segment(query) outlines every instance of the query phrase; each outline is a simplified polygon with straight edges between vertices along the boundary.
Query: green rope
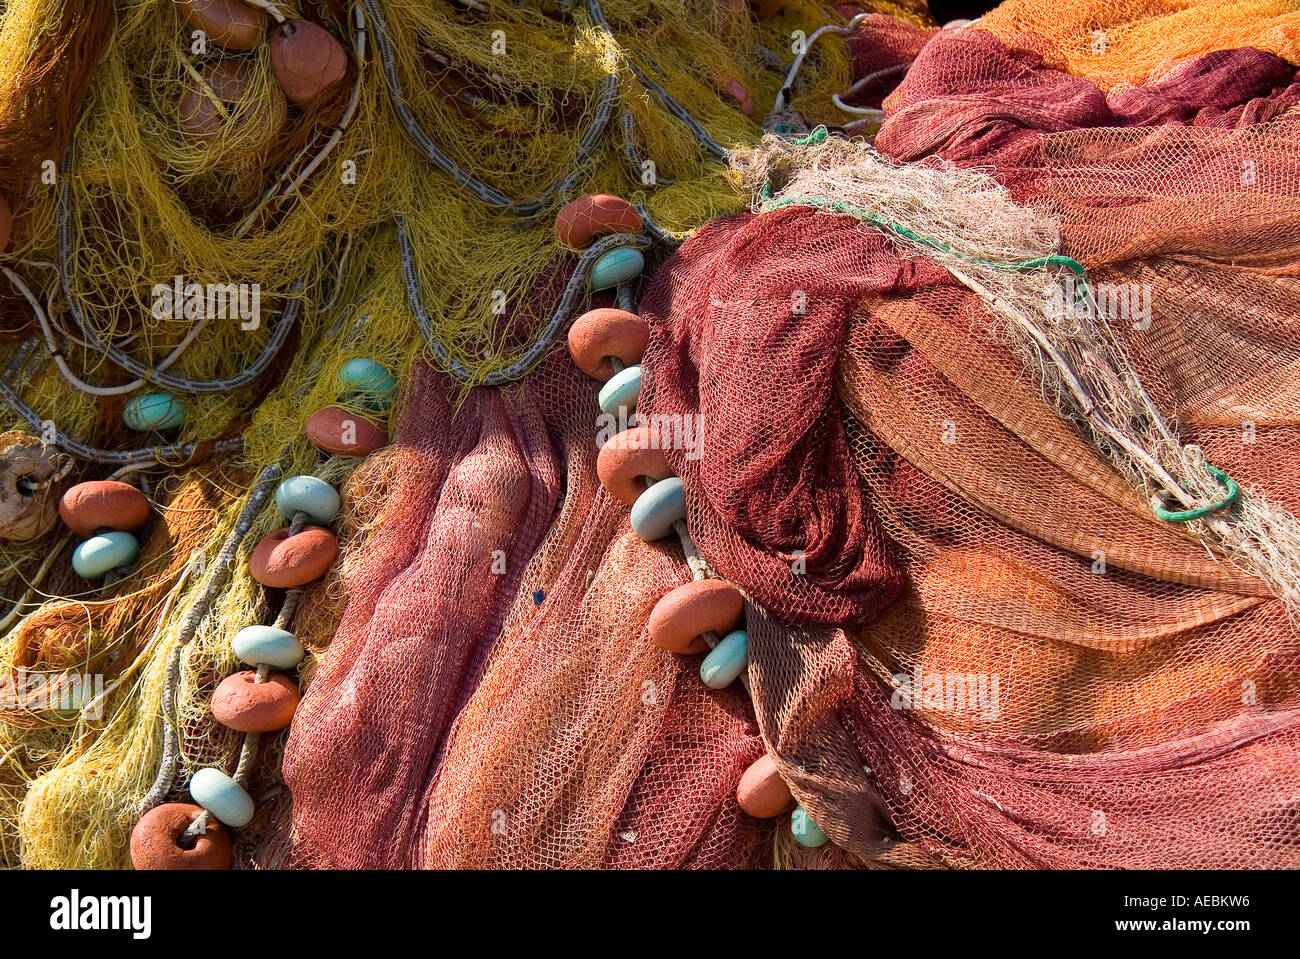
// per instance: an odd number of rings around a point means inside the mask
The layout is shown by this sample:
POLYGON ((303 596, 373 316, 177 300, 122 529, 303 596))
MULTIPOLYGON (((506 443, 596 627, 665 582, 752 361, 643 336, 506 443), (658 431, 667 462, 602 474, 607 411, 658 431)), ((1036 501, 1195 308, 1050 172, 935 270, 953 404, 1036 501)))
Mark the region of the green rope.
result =
MULTIPOLYGON (((1028 260, 1013 262, 996 261, 972 256, 953 249, 933 239, 921 235, 907 227, 890 221, 867 209, 847 202, 812 196, 797 195, 764 202, 763 213, 784 207, 796 205, 813 207, 853 216, 894 233, 902 237, 975 264, 1024 271, 1049 267, 1063 267, 1068 269, 1083 281, 1083 290, 1091 297, 1087 287, 1087 274, 1083 266, 1075 259, 1060 254, 1028 260)), ((763 196, 770 196, 770 183, 763 190, 763 196)), ((814 136, 825 128, 820 128, 809 136, 814 136)))
POLYGON ((829 134, 828 128, 824 125, 820 125, 804 137, 794 140, 795 144, 799 146, 807 146, 819 144, 826 140, 829 134))
MULTIPOLYGON (((968 255, 854 204, 820 197, 797 195, 771 200, 771 184, 769 180, 761 194, 764 212, 795 205, 812 207, 852 216, 891 232, 908 240, 975 264, 1019 271, 1056 267, 1063 267, 1079 277, 1082 296, 1095 305, 1087 280, 1086 270, 1077 260, 1065 255, 1052 255, 1016 262, 996 261, 968 255)), ((1219 501, 1191 509, 1175 511, 1158 506, 1153 507, 1155 515, 1162 520, 1181 523, 1199 519, 1227 508, 1235 503, 1240 495, 1240 487, 1233 479, 1212 465, 1206 464, 1207 471, 1225 486, 1226 495, 1219 501)), ((820 127, 796 143, 803 145, 820 142, 826 138, 826 127, 820 127)))
POLYGON ((1157 518, 1170 522, 1182 523, 1203 518, 1210 514, 1224 510, 1236 502, 1240 494, 1240 487, 1232 478, 1214 466, 1207 463, 1205 466, 1207 471, 1224 486, 1226 495, 1219 501, 1203 506, 1181 511, 1173 511, 1154 505, 1153 510, 1157 518))

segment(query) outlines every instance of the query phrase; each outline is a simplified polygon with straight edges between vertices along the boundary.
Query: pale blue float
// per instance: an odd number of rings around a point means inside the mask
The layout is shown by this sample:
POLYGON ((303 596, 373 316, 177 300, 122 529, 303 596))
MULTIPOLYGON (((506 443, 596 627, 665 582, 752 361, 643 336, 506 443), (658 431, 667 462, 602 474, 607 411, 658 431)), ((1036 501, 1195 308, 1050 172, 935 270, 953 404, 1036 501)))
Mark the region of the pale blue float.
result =
POLYGON ((139 431, 160 431, 178 428, 183 424, 185 417, 185 408, 178 399, 166 393, 152 393, 135 397, 126 404, 123 415, 123 421, 129 428, 139 431))
POLYGON ((740 629, 727 634, 705 658, 700 665, 700 676, 705 685, 712 689, 722 689, 734 682, 747 668, 747 631, 740 629))
POLYGON ((598 400, 601 410, 609 416, 627 418, 635 412, 642 384, 642 369, 640 365, 633 365, 620 370, 603 385, 598 394, 598 400))
POLYGON ((829 837, 812 819, 800 804, 791 815, 791 831, 796 841, 807 848, 817 848, 829 842, 829 837))
POLYGON ((592 267, 590 277, 590 288, 594 291, 612 288, 639 275, 644 270, 644 258, 640 250, 629 247, 619 247, 609 251, 598 258, 592 267))
POLYGON ((131 565, 139 556, 139 543, 132 534, 124 531, 110 531, 90 537, 75 548, 72 555, 72 564, 76 573, 86 579, 95 580, 103 578, 109 571, 131 565))
POLYGON ((387 412, 392 406, 398 391, 398 384, 387 368, 373 359, 357 358, 346 363, 339 371, 336 381, 345 401, 357 404, 379 412, 387 412))
POLYGON ((686 518, 686 502, 682 480, 678 477, 673 477, 655 483, 639 496, 631 510, 631 525, 638 536, 647 541, 654 541, 665 538, 673 531, 673 523, 686 518))
POLYGON ((252 666, 266 665, 281 670, 293 669, 300 663, 305 654, 304 647, 293 633, 272 626, 252 625, 240 630, 231 640, 232 650, 241 661, 252 666))
POLYGON ((246 791, 230 777, 218 769, 209 767, 198 770, 191 779, 189 789, 192 799, 227 826, 238 828, 247 824, 254 816, 254 803, 246 791))
POLYGON ((300 475, 286 478, 277 488, 276 501, 280 511, 290 522, 297 511, 306 512, 311 522, 320 525, 327 525, 336 517, 341 507, 341 501, 338 492, 329 484, 313 476, 300 475))

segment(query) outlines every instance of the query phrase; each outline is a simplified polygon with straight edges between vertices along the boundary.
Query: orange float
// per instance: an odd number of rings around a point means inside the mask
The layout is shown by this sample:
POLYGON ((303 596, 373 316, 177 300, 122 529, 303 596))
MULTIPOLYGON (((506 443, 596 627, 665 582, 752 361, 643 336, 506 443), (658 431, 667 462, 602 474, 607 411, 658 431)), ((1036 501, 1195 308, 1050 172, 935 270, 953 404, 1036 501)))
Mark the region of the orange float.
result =
POLYGON ((164 803, 144 814, 133 830, 130 839, 130 853, 133 865, 138 870, 224 870, 230 867, 232 856, 231 837, 226 827, 211 816, 205 830, 195 838, 190 848, 181 847, 181 836, 203 811, 202 807, 188 803, 164 803))
POLYGON ((667 650, 684 655, 707 652, 709 648, 701 634, 710 630, 721 635, 731 631, 740 621, 743 609, 743 597, 737 588, 723 579, 703 579, 686 583, 672 590, 658 601, 647 622, 647 630, 654 643, 667 650))
POLYGON ((280 25, 273 33, 270 42, 270 53, 272 69, 282 89, 289 100, 300 107, 306 106, 322 92, 342 80, 347 70, 347 56, 342 46, 334 36, 318 24, 305 20, 293 20, 280 25))
POLYGON ((338 554, 338 540, 330 530, 315 526, 305 526, 296 535, 290 535, 290 527, 285 527, 269 534, 260 541, 249 561, 250 573, 259 583, 274 588, 292 588, 304 585, 324 575, 338 554))
POLYGON ((628 506, 633 505, 647 487, 647 480, 659 481, 675 475, 664 456, 658 431, 647 425, 624 430, 615 436, 600 449, 597 459, 597 472, 603 486, 616 498, 628 506))
POLYGON ((146 525, 151 513, 151 503, 139 489, 116 480, 82 482, 66 490, 59 503, 59 512, 64 524, 83 537, 93 536, 99 529, 134 531, 146 525))
POLYGON ((386 427, 368 418, 336 406, 331 406, 320 409, 310 417, 306 425, 305 432, 314 445, 323 451, 331 454, 361 456, 367 455, 388 444, 389 436, 386 427))
POLYGON ((584 313, 575 320, 568 333, 568 346, 575 365, 593 379, 605 382, 614 376, 615 369, 609 358, 615 357, 626 367, 641 363, 649 337, 649 327, 645 320, 630 312, 615 308, 599 308, 584 313))
POLYGON ((585 249, 598 234, 624 233, 639 233, 643 226, 642 218, 628 201, 616 196, 600 194, 584 196, 567 204, 557 216, 555 227, 557 237, 562 244, 574 249, 585 249))
POLYGON ((300 699, 299 687, 291 678, 281 673, 270 673, 264 682, 257 683, 255 670, 244 670, 229 676, 219 684, 212 697, 211 707, 214 718, 227 728, 250 733, 272 732, 287 727, 291 721, 300 699))
POLYGON ((264 34, 265 20, 262 15, 245 5, 234 0, 191 0, 176 4, 187 23, 204 33, 213 42, 231 51, 245 51, 253 49, 261 42, 264 34))
POLYGON ((768 753, 747 768, 737 787, 737 800, 740 807, 745 813, 756 818, 772 818, 791 811, 795 805, 795 800, 789 787, 780 775, 776 763, 768 753))

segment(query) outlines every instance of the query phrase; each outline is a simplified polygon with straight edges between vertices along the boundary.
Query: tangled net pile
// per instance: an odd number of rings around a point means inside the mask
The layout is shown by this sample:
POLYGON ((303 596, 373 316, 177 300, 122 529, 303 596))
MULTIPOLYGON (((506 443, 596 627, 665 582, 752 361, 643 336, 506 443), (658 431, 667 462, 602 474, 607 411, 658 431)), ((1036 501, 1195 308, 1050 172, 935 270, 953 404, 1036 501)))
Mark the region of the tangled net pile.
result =
POLYGON ((284 106, 264 43, 235 58, 250 79, 226 102, 218 136, 186 137, 177 104, 205 84, 222 50, 197 48, 171 0, 17 0, 0 22, 0 189, 14 213, 0 300, 5 428, 38 436, 67 478, 136 477, 157 514, 126 577, 93 588, 71 570, 68 532, 0 545, 0 667, 10 673, 103 675, 104 694, 72 712, 0 704, 0 864, 38 867, 127 868, 130 830, 156 795, 167 727, 177 735, 178 767, 161 795, 180 800, 195 769, 234 766, 240 739, 208 710, 214 686, 237 668, 231 634, 274 618, 283 598, 249 576, 251 546, 283 523, 264 499, 272 475, 315 474, 343 492, 339 561, 297 600, 303 697, 287 736, 270 737, 247 786, 258 812, 235 836, 235 867, 1090 867, 1295 865, 1300 838, 1296 605, 1300 600, 1296 317, 1300 315, 1300 15, 1291 3, 1009 0, 973 26, 938 28, 918 5, 789 3, 762 20, 741 3, 284 2, 277 13, 322 24, 349 53, 344 78, 307 106, 284 106), (693 576, 677 547, 643 541, 596 474, 597 387, 555 343, 581 305, 612 306, 613 294, 581 294, 590 259, 560 245, 552 225, 562 203, 593 192, 624 195, 643 212, 648 279, 618 295, 651 325, 639 413, 700 423, 699 456, 665 451, 686 492, 687 525, 706 566, 745 592, 749 687, 706 688, 697 659, 650 643, 645 624, 660 596, 693 576), (402 382, 390 444, 367 458, 321 457, 303 433, 311 413, 339 401, 335 375, 355 356, 378 360, 402 382), (196 283, 258 283, 266 306, 260 326, 158 319, 150 289, 178 275, 196 283), (737 806, 736 782, 765 753, 831 844, 812 849, 737 806), (162 449, 121 425, 129 398, 159 387, 184 397, 186 421, 162 449), (790 33, 850 22, 811 46, 789 87, 790 33), (1221 494, 1214 467, 1241 487, 1229 508, 1168 521, 1221 494))

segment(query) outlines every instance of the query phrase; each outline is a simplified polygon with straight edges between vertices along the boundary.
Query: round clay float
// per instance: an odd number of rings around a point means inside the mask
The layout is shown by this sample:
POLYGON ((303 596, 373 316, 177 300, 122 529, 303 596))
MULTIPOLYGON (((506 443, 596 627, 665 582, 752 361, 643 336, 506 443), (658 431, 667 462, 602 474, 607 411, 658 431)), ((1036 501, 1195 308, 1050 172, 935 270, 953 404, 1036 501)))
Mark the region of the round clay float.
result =
POLYGON ((185 417, 185 408, 178 399, 168 393, 152 393, 135 397, 126 404, 123 415, 124 424, 135 431, 162 431, 179 428, 183 424, 185 417))
POLYGON ((292 669, 300 663, 305 654, 304 646, 293 633, 272 626, 252 625, 240 630, 231 640, 231 649, 241 661, 253 666, 267 665, 279 669, 292 669))
POLYGON ((631 509, 630 520, 633 529, 639 537, 648 542, 653 542, 665 538, 672 533, 675 523, 685 520, 687 512, 683 481, 676 476, 656 483, 641 494, 631 509))
POLYGON ((208 767, 196 771, 189 784, 190 795, 196 802, 227 826, 238 828, 247 824, 253 817, 255 809, 253 801, 246 791, 232 778, 219 769, 208 767))
POLYGON ((271 673, 263 683, 256 682, 257 673, 251 669, 233 674, 221 682, 212 696, 211 707, 214 718, 228 728, 243 732, 258 733, 275 731, 289 726, 300 698, 298 687, 294 681, 282 673, 271 673))
POLYGON ((341 500, 337 491, 329 484, 313 476, 300 475, 287 478, 277 487, 276 498, 277 506, 284 517, 291 522, 296 512, 305 512, 311 522, 320 525, 330 523, 337 515, 341 507, 341 500))
POLYGON ((232 860, 232 844, 229 832, 221 822, 210 818, 204 831, 193 838, 190 848, 181 847, 181 836, 204 810, 201 806, 188 803, 165 803, 146 812, 133 829, 130 839, 130 853, 133 866, 138 870, 224 870, 229 868, 232 860))
POLYGON ((255 66, 245 60, 223 59, 207 64, 200 73, 207 88, 191 79, 179 103, 178 116, 182 133, 187 142, 196 147, 215 150, 212 165, 219 170, 232 170, 255 163, 274 148, 287 121, 288 109, 283 94, 274 85, 262 84, 259 88, 255 83, 255 66), (249 103, 240 103, 254 89, 261 89, 261 97, 249 103))
POLYGON ((628 506, 634 505, 647 487, 647 480, 656 481, 668 479, 674 475, 660 447, 659 432, 648 425, 621 431, 600 449, 597 459, 597 472, 602 485, 616 498, 628 506))
POLYGON ((643 229, 642 219, 630 202, 619 197, 601 194, 581 197, 563 207, 557 217, 555 225, 556 236, 562 244, 574 249, 585 249, 599 234, 638 233, 643 229))
POLYGON ((666 594, 658 601, 647 622, 647 629, 650 639, 663 649, 683 655, 706 652, 710 649, 701 636, 704 632, 729 633, 740 621, 743 610, 743 597, 739 590, 727 581, 715 578, 692 581, 677 587, 666 594))
POLYGON ((111 531, 87 538, 73 550, 72 565, 76 573, 86 579, 95 580, 102 579, 108 572, 131 565, 139 556, 139 546, 137 540, 131 533, 122 531, 111 531))
POLYGON ((748 767, 737 786, 737 800, 742 811, 755 818, 772 818, 790 811, 795 802, 789 787, 781 777, 775 762, 768 753, 748 767))
POLYGON ((309 418, 305 431, 310 440, 321 450, 329 454, 360 456, 367 455, 388 444, 388 430, 381 424, 337 406, 328 406, 319 410, 309 418))
POLYGON ((591 268, 590 279, 590 290, 597 291, 611 288, 628 281, 639 275, 644 268, 644 257, 640 250, 630 247, 619 247, 609 251, 598 258, 591 268))
POLYGON ((250 572, 254 579, 266 586, 274 588, 290 588, 302 586, 324 575, 338 554, 338 541, 330 530, 315 526, 305 526, 299 533, 291 536, 288 526, 271 533, 259 542, 249 562, 250 572))
POLYGON ((263 39, 265 23, 264 16, 245 5, 234 0, 189 0, 189 2, 178 2, 177 6, 187 23, 204 33, 210 41, 231 51, 247 51, 257 46, 263 39))
POLYGON ((742 113, 746 116, 751 116, 753 112, 753 102, 743 84, 735 78, 728 78, 721 86, 722 91, 737 101, 742 113))
POLYGON ((41 443, 39 438, 21 431, 11 431, 0 434, 0 538, 13 542, 29 542, 47 533, 58 521, 58 496, 53 479, 61 473, 60 457, 56 450, 41 443))
POLYGON ((3 253, 7 248, 11 234, 12 226, 12 212, 8 200, 2 195, 0 195, 0 253, 3 253))
POLYGON ((649 335, 649 327, 645 320, 634 314, 617 308, 599 308, 584 313, 575 320, 568 333, 568 346, 575 365, 590 377, 603 382, 614 376, 616 371, 609 358, 615 357, 626 367, 639 364, 643 358, 649 335))
POLYGON ((147 497, 137 488, 118 481, 105 480, 79 483, 66 491, 59 502, 59 513, 67 527, 85 538, 91 536, 101 529, 135 532, 146 524, 151 513, 151 505, 147 497))
POLYGON ((306 20, 291 20, 275 28, 270 41, 270 55, 273 72, 288 99, 298 106, 305 107, 322 92, 340 81, 346 73, 348 58, 342 46, 336 38, 320 25, 306 20))

